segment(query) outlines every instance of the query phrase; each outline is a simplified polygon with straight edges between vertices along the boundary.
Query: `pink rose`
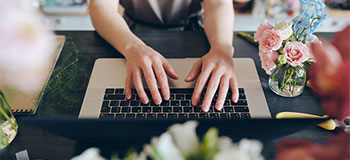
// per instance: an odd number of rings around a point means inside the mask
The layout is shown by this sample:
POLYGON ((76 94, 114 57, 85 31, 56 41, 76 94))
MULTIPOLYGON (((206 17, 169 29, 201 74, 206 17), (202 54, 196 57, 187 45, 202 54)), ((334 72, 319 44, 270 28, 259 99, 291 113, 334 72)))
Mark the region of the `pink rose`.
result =
POLYGON ((295 42, 287 42, 282 52, 283 54, 287 55, 287 60, 290 64, 290 65, 294 67, 297 66, 303 66, 303 62, 304 62, 310 58, 309 48, 304 44, 303 43, 294 41, 295 42))
POLYGON ((265 19, 264 21, 263 19, 263 21, 258 28, 255 34, 254 33, 254 37, 255 41, 260 41, 263 34, 265 30, 269 30, 273 28, 273 26, 268 22, 269 21, 265 19))
POLYGON ((270 75, 272 70, 276 67, 276 64, 275 63, 277 59, 279 54, 275 51, 271 51, 261 50, 259 52, 260 59, 262 64, 262 68, 266 71, 266 73, 270 75))
POLYGON ((281 31, 277 30, 265 30, 263 34, 260 41, 259 42, 260 48, 268 51, 277 50, 281 47, 283 41, 282 36, 282 35, 281 31))

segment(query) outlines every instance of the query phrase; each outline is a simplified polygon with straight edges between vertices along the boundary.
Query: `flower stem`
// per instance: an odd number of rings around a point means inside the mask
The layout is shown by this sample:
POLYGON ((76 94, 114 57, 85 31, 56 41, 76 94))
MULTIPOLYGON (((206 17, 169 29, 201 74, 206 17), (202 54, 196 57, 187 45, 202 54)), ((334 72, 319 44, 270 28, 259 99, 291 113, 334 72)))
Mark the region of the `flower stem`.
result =
MULTIPOLYGON (((10 110, 9 107, 8 103, 7 102, 4 98, 2 94, 0 92, 0 111, 1 115, 3 115, 7 121, 8 121, 15 131, 17 134, 17 129, 16 125, 15 125, 10 117, 9 117, 4 109, 6 108, 6 109, 10 110)), ((10 112, 12 111, 9 112, 11 117, 14 117, 12 113, 10 112)))
POLYGON ((271 79, 274 81, 276 79, 274 79, 277 73, 279 73, 279 72, 281 68, 280 64, 279 66, 278 64, 278 69, 273 73, 275 74, 273 74, 271 79))
MULTIPOLYGON (((284 84, 283 85, 282 89, 284 89, 286 85, 290 80, 295 71, 293 68, 291 72, 288 77, 288 78, 284 84)), ((287 69, 289 70, 292 68, 287 69)))

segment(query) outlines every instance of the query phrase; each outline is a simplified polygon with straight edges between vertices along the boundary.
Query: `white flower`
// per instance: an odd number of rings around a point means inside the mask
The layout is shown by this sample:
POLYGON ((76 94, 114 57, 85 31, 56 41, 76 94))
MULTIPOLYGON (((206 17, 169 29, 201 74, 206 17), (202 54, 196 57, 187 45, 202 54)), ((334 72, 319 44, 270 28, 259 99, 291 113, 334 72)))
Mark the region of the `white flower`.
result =
POLYGON ((193 154, 197 152, 199 149, 199 141, 196 132, 196 128, 198 124, 198 122, 196 121, 189 121, 183 124, 176 124, 170 127, 168 131, 169 131, 173 138, 174 142, 183 155, 193 154))
POLYGON ((274 30, 280 30, 282 34, 281 35, 282 39, 285 40, 289 38, 293 33, 292 27, 293 23, 292 22, 288 22, 288 23, 284 21, 282 22, 281 22, 274 27, 274 30))
POLYGON ((72 158, 71 160, 107 160, 101 156, 100 156, 99 152, 101 151, 97 148, 90 148, 86 150, 81 154, 77 156, 72 158))
POLYGON ((180 151, 176 146, 170 134, 171 133, 165 132, 158 138, 153 139, 151 145, 153 145, 157 150, 160 156, 161 157, 165 160, 184 160, 180 151))
POLYGON ((32 6, 29 0, 5 0, 0 3, 0 49, 0 83, 7 87, 11 87, 30 93, 37 91, 42 87, 47 75, 42 73, 48 73, 50 61, 53 55, 55 47, 55 40, 52 31, 49 31, 47 27, 43 22, 43 18, 39 11, 32 6))
POLYGON ((214 160, 261 160, 265 159, 261 156, 262 147, 262 145, 259 141, 253 140, 242 139, 239 143, 238 145, 233 143, 232 142, 230 138, 224 137, 220 137, 218 141, 220 146, 220 150, 218 154, 215 155, 214 160))

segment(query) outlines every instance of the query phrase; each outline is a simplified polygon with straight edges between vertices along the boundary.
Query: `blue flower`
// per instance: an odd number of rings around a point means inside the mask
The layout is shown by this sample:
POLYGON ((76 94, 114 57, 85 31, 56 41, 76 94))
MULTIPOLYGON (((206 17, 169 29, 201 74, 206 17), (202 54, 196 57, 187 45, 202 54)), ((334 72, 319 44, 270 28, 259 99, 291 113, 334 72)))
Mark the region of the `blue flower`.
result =
POLYGON ((311 27, 311 32, 313 33, 317 30, 319 26, 328 16, 328 14, 322 14, 317 21, 314 22, 311 27))
POLYGON ((320 0, 300 0, 300 3, 302 7, 301 14, 303 16, 307 17, 311 19, 315 18, 322 14, 325 8, 325 4, 320 0))

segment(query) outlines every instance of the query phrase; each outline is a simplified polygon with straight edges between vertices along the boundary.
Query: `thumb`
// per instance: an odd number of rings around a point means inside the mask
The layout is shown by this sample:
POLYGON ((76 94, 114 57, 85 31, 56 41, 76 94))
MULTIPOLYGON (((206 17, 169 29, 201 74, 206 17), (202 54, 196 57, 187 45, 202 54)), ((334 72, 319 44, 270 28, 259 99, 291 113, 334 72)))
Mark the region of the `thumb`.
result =
POLYGON ((186 82, 190 82, 194 80, 198 75, 200 72, 201 66, 201 62, 200 60, 196 62, 193 66, 186 79, 185 80, 186 82))

